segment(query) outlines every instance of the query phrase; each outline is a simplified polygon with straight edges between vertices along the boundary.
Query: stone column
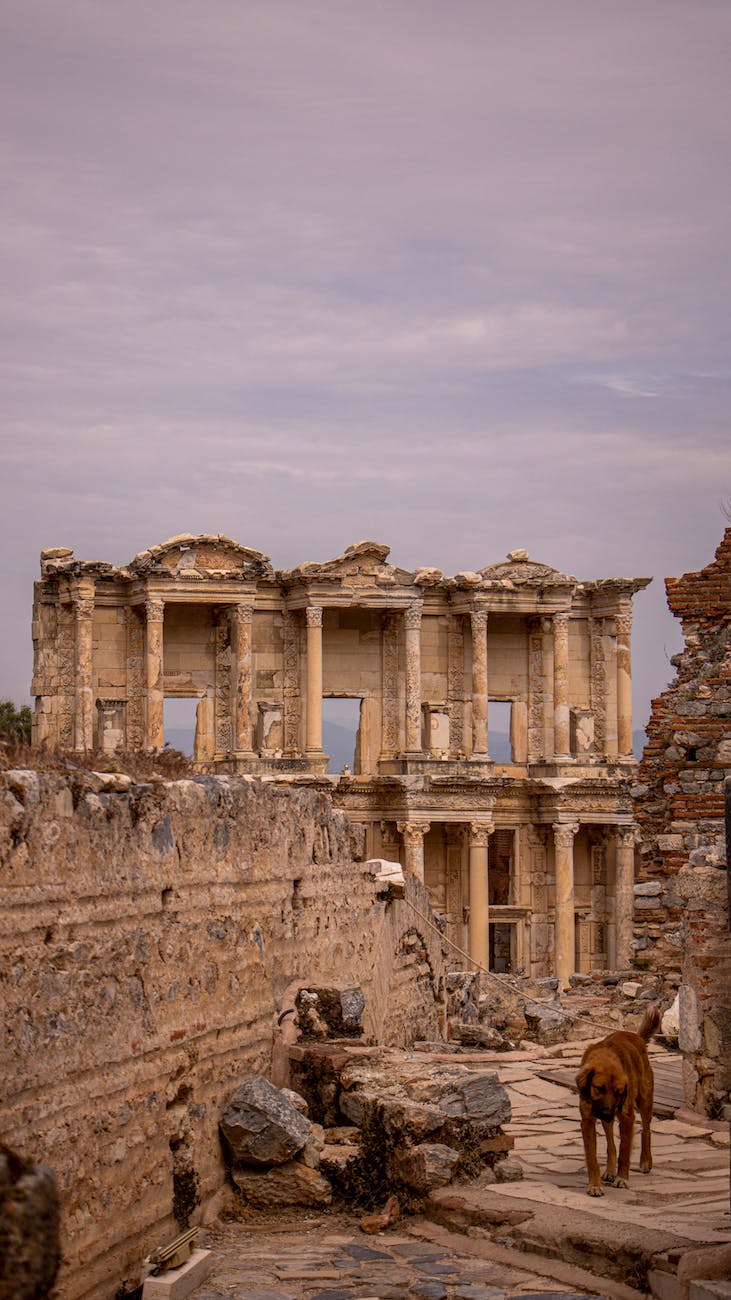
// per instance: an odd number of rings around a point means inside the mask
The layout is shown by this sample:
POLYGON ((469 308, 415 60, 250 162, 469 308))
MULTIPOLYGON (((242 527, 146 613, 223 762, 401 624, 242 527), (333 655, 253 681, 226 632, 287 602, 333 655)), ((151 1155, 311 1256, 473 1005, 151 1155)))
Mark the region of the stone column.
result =
POLYGON ((472 758, 485 761, 489 760, 488 745, 488 708, 487 611, 483 609, 473 609, 471 613, 472 647, 472 758))
POLYGON ((421 734, 422 720, 421 711, 422 705, 421 682, 421 629, 422 607, 421 602, 413 602, 405 611, 406 649, 406 753, 412 755, 420 755, 422 751, 421 734))
POLYGON ((307 606, 306 611, 307 639, 306 662, 307 675, 306 680, 306 752, 322 753, 322 691, 323 687, 322 664, 322 632, 323 610, 321 606, 307 606))
POLYGON ((164 698, 163 675, 163 645, 164 601, 160 599, 148 598, 145 603, 146 615, 146 635, 145 654, 146 676, 146 749, 157 750, 164 748, 164 698))
POLYGON ((92 582, 85 582, 74 601, 75 633, 75 679, 74 732, 74 746, 77 751, 87 751, 93 749, 93 715, 92 700, 93 696, 92 673, 93 622, 94 608, 94 586, 92 582))
POLYGON ((234 724, 233 748, 235 752, 250 755, 252 751, 252 726, 251 715, 252 681, 251 661, 253 604, 242 602, 234 606, 231 612, 233 638, 233 648, 231 696, 233 706, 234 724))
POLYGON ((567 987, 569 975, 575 970, 575 931, 573 841, 579 828, 578 824, 559 823, 553 825, 555 853, 555 971, 562 987, 567 987))
POLYGON ((488 843, 490 827, 482 823, 471 823, 469 830, 469 950, 472 960, 485 970, 489 968, 489 901, 488 878, 488 843))
POLYGON ((632 723, 631 642, 632 612, 622 612, 616 617, 617 637, 617 724, 619 757, 633 758, 632 723))
POLYGON ((397 828, 403 839, 404 849, 404 870, 413 874, 423 883, 424 879, 424 857, 423 840, 430 827, 429 823, 398 822, 397 828))
POLYGON ((568 638, 568 628, 569 616, 567 612, 560 612, 553 615, 554 649, 554 756, 559 760, 564 760, 570 757, 569 711, 568 638))
POLYGON ((634 826, 624 826, 616 829, 615 917, 616 935, 616 964, 619 969, 629 967, 633 953, 632 945, 634 929, 635 830, 634 826))

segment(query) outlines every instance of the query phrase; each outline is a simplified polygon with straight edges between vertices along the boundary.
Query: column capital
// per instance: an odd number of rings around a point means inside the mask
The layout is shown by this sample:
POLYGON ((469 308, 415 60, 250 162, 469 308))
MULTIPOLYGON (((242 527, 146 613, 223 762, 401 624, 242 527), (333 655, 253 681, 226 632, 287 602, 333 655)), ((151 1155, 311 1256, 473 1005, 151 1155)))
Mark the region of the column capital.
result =
POLYGON ((323 606, 308 605, 305 610, 307 626, 321 628, 323 620, 323 606))
POLYGON ((404 612, 405 625, 407 629, 413 630, 417 630, 421 627, 422 611, 422 601, 415 601, 405 607, 404 612))
POLYGON ((556 843, 563 847, 571 847, 575 836, 578 832, 580 828, 579 823, 563 823, 553 823, 552 827, 556 843))
POLYGON ((637 827, 633 824, 629 826, 625 825, 619 825, 615 827, 618 844, 625 848, 635 847, 637 839, 637 827))
POLYGON ((469 840, 471 846, 485 847, 488 843, 490 833, 494 829, 492 823, 478 822, 471 822, 469 825, 469 840))
POLYGON ((398 821, 396 825, 398 831, 403 837, 405 842, 417 843, 422 841, 424 837, 430 828, 430 823, 426 822, 404 822, 398 821))
POLYGON ((486 608, 477 605, 470 610, 470 615, 472 627, 482 630, 486 629, 488 621, 488 612, 486 608))
POLYGON ((164 618, 165 603, 163 599, 148 597, 145 601, 146 618, 148 622, 162 622, 164 618))
POLYGON ((568 610, 554 612, 552 616, 552 621, 554 629, 558 629, 563 630, 567 629, 570 615, 568 610))
POLYGON ((625 638, 631 636, 632 624, 632 611, 631 610, 624 610, 616 612, 615 619, 617 636, 625 638))
POLYGON ((93 596, 76 596, 73 602, 75 613, 78 618, 92 618, 95 610, 95 601, 93 596))
POLYGON ((254 608, 253 602, 247 601, 241 601, 234 604, 231 608, 231 612, 233 616, 237 621, 246 622, 250 622, 253 616, 254 608))

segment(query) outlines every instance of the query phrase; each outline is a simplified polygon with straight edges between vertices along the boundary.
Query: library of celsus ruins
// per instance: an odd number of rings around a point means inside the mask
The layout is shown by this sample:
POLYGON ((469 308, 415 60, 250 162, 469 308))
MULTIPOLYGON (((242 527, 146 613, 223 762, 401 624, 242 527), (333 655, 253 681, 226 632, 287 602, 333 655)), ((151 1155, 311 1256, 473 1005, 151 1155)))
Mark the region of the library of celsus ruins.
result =
POLYGON ((322 783, 365 833, 367 857, 393 859, 424 880, 450 939, 484 967, 538 976, 628 966, 632 953, 635 831, 629 790, 633 777, 630 650, 632 598, 650 579, 618 578, 581 582, 515 550, 503 563, 449 577, 430 567, 408 572, 389 563, 387 546, 362 541, 335 559, 276 572, 267 557, 221 536, 179 536, 141 553, 126 567, 79 561, 63 547, 44 551, 34 607, 34 742, 78 751, 163 748, 165 697, 198 699, 194 762, 200 772, 251 773, 272 780, 322 783), (323 698, 360 700, 360 719, 352 771, 329 774, 323 743, 323 698), (509 719, 509 753, 490 753, 494 713, 509 719))

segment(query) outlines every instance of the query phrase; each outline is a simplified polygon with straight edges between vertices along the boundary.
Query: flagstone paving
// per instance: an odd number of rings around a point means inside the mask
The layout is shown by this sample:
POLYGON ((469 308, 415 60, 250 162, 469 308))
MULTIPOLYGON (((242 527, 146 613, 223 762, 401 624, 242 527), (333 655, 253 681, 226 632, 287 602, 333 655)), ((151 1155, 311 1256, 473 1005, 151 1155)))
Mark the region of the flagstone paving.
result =
MULTIPOLYGON (((636 1136, 629 1190, 606 1187, 603 1199, 588 1198, 576 1092, 532 1073, 527 1053, 513 1061, 485 1053, 479 1063, 498 1072, 509 1093, 514 1114, 507 1130, 516 1141, 512 1155, 524 1171, 522 1181, 485 1185, 480 1182, 451 1185, 432 1197, 424 1218, 404 1219, 376 1238, 363 1236, 353 1215, 291 1215, 289 1222, 218 1224, 206 1233, 214 1264, 209 1282, 195 1293, 196 1300, 398 1300, 401 1296, 410 1300, 553 1300, 557 1297, 640 1295, 627 1287, 617 1259, 632 1259, 633 1242, 643 1241, 650 1252, 673 1259, 673 1250, 731 1242, 728 1131, 701 1119, 655 1118, 653 1125, 654 1168, 648 1176, 638 1173, 639 1131, 636 1136), (495 1207, 526 1211, 524 1224, 496 1227, 495 1207), (451 1200, 463 1203, 464 1211, 446 1208, 451 1200), (578 1224, 584 1236, 577 1246, 578 1224)), ((585 1044, 563 1045, 555 1059, 564 1076, 577 1071, 585 1044)), ((544 1075, 551 1062, 538 1050, 533 1067, 544 1075)), ((650 1045, 655 1059, 665 1049, 650 1045)))

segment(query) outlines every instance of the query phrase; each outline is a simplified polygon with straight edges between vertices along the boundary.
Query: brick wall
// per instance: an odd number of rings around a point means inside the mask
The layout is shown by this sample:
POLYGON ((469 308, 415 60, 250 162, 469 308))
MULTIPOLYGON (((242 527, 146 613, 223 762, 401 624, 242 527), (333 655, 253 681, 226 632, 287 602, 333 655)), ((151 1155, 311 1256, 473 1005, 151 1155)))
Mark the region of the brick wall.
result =
POLYGON ((681 926, 684 904, 677 888, 678 872, 688 864, 721 867, 725 862, 724 809, 723 780, 731 768, 731 528, 727 528, 713 562, 701 571, 665 581, 669 607, 681 621, 685 640, 684 650, 672 659, 677 675, 667 690, 653 702, 646 747, 640 765, 635 796, 635 812, 642 838, 635 902, 635 946, 638 957, 659 972, 681 970, 681 926))

